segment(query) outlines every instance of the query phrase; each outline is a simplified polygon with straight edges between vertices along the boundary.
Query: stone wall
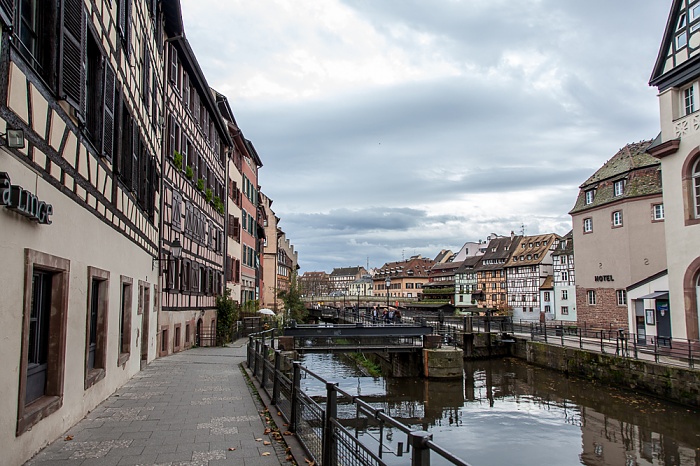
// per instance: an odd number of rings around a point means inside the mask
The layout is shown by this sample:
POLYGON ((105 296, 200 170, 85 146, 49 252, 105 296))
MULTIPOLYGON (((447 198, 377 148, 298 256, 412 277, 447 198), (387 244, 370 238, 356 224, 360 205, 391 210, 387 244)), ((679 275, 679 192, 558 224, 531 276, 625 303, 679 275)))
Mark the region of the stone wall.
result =
POLYGON ((653 362, 621 358, 613 355, 596 353, 569 347, 564 347, 519 339, 513 347, 513 356, 525 359, 531 364, 556 370, 583 378, 592 379, 621 388, 629 388, 635 391, 693 407, 700 407, 700 370, 658 364, 653 362))
POLYGON ((619 306, 617 303, 616 290, 611 288, 587 288, 576 286, 577 321, 581 327, 585 321, 587 328, 619 329, 624 328, 627 332, 628 326, 627 306, 619 306), (587 290, 596 290, 596 305, 589 305, 587 301, 587 290))

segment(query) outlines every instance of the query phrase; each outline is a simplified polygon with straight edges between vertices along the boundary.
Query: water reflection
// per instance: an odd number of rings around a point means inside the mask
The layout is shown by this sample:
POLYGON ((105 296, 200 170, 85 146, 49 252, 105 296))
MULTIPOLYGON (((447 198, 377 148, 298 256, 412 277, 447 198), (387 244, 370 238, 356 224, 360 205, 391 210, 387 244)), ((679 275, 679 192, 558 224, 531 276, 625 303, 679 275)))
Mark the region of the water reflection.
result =
MULTIPOLYGON (((542 464, 602 466, 684 465, 700 466, 700 418, 697 411, 578 379, 566 377, 560 373, 533 367, 518 360, 507 359, 466 363, 464 380, 446 382, 417 379, 375 379, 365 376, 336 357, 329 355, 307 355, 307 361, 317 374, 340 383, 342 388, 354 394, 361 393, 364 399, 411 426, 432 432, 436 441, 475 466, 499 464, 521 465, 542 464)), ((408 457, 394 457, 398 442, 406 442, 405 436, 386 430, 383 439, 389 464, 407 464, 408 457)), ((378 430, 370 424, 348 422, 348 427, 358 428, 358 434, 378 438, 378 430)), ((304 388, 324 396, 324 388, 307 379, 304 388)), ((355 410, 349 409, 344 415, 352 419, 355 410)), ((432 464, 442 464, 436 458, 432 464)))

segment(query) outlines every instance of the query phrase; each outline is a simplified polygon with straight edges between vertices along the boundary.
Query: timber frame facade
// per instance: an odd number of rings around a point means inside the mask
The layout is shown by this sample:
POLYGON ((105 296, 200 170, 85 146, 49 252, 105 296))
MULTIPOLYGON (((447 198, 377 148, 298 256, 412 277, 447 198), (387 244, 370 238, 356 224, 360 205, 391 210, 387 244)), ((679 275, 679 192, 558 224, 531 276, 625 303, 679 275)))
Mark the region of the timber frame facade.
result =
POLYGON ((485 253, 481 257, 480 261, 475 268, 477 279, 477 292, 471 295, 479 302, 479 307, 489 310, 508 311, 506 272, 505 268, 515 248, 522 237, 512 234, 508 237, 496 236, 491 237, 485 253))
POLYGON ((164 2, 165 31, 164 50, 165 57, 164 114, 166 141, 162 152, 163 180, 161 277, 163 293, 160 326, 159 354, 163 356, 196 344, 200 346, 214 345, 216 322, 216 296, 223 294, 226 238, 225 234, 227 153, 232 145, 226 124, 220 114, 214 94, 210 89, 184 33, 179 1, 164 2), (181 258, 172 257, 171 246, 177 239, 182 246, 181 258))
POLYGON ((16 375, 1 379, 0 442, 3 446, 3 461, 19 465, 82 418, 156 356, 157 317, 159 286, 152 267, 159 250, 161 145, 158 117, 162 112, 163 59, 159 52, 160 12, 156 1, 134 2, 123 0, 4 0, 0 2, 0 131, 23 130, 24 147, 9 149, 4 138, 0 150, 0 195, 4 207, 0 212, 0 228, 4 242, 0 297, 2 320, 0 332, 3 348, 0 360, 3 373, 16 375))

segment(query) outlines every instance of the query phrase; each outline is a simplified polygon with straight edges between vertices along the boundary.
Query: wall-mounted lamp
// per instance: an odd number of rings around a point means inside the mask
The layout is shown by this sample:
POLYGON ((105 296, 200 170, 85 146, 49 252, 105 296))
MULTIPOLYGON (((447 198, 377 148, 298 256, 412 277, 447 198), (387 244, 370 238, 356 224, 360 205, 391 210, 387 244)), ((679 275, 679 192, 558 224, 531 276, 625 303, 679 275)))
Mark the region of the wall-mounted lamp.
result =
POLYGON ((160 263, 162 261, 168 262, 175 259, 180 259, 182 252, 182 246, 178 237, 170 244, 170 253, 174 259, 170 259, 169 257, 163 258, 153 258, 152 267, 154 271, 156 262, 160 263))
POLYGON ((24 132, 22 129, 12 129, 8 128, 5 133, 0 133, 0 135, 6 139, 6 143, 1 145, 5 145, 10 148, 20 149, 25 147, 25 143, 24 132))

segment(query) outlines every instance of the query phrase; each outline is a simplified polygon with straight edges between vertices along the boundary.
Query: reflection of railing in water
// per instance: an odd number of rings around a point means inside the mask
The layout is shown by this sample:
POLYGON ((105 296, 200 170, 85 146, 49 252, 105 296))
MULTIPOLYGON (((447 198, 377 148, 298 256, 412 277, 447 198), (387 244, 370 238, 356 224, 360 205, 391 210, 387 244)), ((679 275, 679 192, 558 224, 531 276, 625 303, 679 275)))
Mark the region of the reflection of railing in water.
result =
POLYGON ((410 453, 412 466, 430 466, 431 454, 440 456, 451 464, 469 466, 465 462, 434 442, 429 432, 414 430, 357 397, 343 390, 334 382, 327 381, 296 361, 292 363, 291 379, 282 369, 284 363, 282 352, 274 349, 274 329, 249 336, 247 365, 289 425, 288 429, 296 435, 313 461, 322 466, 349 465, 384 465, 383 456, 388 453, 383 443, 385 427, 406 435, 406 443, 398 441, 397 457, 410 453), (353 433, 343 426, 338 416, 338 399, 355 405, 355 418, 378 424, 379 432, 378 439, 366 431, 368 437, 373 439, 376 445, 369 445, 359 440, 357 431, 353 433), (326 386, 325 404, 319 403, 302 391, 301 376, 314 378, 326 386), (274 360, 269 359, 274 353, 274 360))

